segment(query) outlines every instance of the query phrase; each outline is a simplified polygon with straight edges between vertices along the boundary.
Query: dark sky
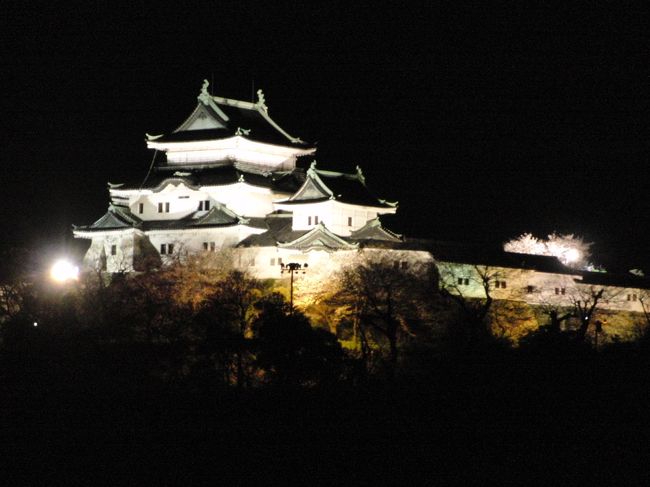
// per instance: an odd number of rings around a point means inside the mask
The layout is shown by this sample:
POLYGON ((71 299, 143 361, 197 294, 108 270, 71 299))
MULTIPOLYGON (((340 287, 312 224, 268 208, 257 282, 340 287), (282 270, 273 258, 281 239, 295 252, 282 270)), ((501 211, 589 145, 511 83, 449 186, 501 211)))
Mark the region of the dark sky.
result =
POLYGON ((307 2, 219 2, 166 8, 162 2, 117 9, 108 2, 7 4, 1 21, 2 46, 1 208, 2 246, 27 245, 54 249, 71 245, 71 224, 88 224, 103 214, 109 201, 105 183, 145 176, 152 154, 145 148, 144 133, 169 132, 193 110, 203 78, 209 78, 214 94, 250 100, 252 85, 264 89, 271 116, 293 135, 318 143, 320 167, 350 170, 361 164, 371 188, 383 198, 400 200, 400 217, 393 228, 408 235, 453 240, 501 242, 526 230, 542 236, 554 231, 579 234, 596 243, 594 261, 610 266, 644 266, 650 273, 648 103, 650 87, 649 37, 642 27, 643 10, 533 9, 514 2, 508 7, 478 9, 450 4, 400 3, 379 10, 376 2, 329 2, 324 6, 305 6, 307 2))

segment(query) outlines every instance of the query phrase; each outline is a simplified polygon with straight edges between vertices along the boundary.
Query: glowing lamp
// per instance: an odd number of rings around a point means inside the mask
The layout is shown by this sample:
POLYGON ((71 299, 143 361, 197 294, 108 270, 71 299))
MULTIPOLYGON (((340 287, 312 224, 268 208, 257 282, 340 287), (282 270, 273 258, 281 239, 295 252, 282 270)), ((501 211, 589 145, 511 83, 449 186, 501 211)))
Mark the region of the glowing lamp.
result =
POLYGON ((580 258, 580 252, 576 249, 569 249, 569 250, 565 252, 564 257, 566 262, 569 263, 577 262, 580 258))
POLYGON ((75 266, 67 260, 59 260, 55 262, 50 271, 50 276, 53 280, 57 282, 62 283, 72 280, 77 280, 79 273, 79 268, 75 266))

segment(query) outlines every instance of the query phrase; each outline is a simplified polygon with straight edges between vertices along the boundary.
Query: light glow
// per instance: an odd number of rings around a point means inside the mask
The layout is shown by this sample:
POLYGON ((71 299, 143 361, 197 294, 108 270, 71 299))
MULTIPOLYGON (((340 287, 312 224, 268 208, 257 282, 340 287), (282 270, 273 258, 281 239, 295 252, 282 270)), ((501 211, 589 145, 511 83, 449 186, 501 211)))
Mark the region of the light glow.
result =
POLYGON ((56 282, 62 283, 73 280, 77 280, 79 275, 79 268, 68 261, 63 259, 61 259, 54 263, 50 271, 50 277, 56 282))
POLYGON ((563 256, 566 263, 573 263, 579 261, 581 256, 580 252, 577 249, 573 248, 572 249, 568 249, 564 254, 563 256))

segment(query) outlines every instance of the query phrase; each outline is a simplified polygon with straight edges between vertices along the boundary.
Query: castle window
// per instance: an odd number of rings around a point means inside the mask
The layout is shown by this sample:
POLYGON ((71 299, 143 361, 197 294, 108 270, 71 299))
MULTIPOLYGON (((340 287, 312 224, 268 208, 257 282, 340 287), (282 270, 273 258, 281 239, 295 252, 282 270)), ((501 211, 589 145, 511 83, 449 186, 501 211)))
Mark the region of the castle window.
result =
POLYGON ((168 202, 159 202, 158 205, 158 213, 169 213, 170 211, 170 203, 168 202))
POLYGON ((499 288, 504 289, 506 288, 506 281, 498 280, 496 280, 495 283, 495 288, 499 288))
POLYGON ((199 202, 198 211, 208 211, 210 208, 210 201, 208 200, 203 200, 199 202))
POLYGON ((318 216, 314 216, 314 223, 315 225, 319 224, 319 218, 318 216))
POLYGON ((401 268, 404 270, 408 268, 408 262, 406 261, 402 261, 401 264, 401 268))
POLYGON ((308 225, 311 225, 312 223, 312 217, 310 216, 308 216, 308 225))
POLYGON ((164 203, 160 202, 158 204, 158 213, 162 213, 163 211, 163 204, 164 203))
POLYGON ((271 266, 275 266, 275 258, 271 258, 270 260, 270 264, 271 266))
POLYGON ((459 277, 458 280, 458 285, 469 285, 469 278, 465 278, 459 277))
POLYGON ((565 295, 566 293, 566 288, 562 287, 563 288, 556 287, 555 290, 555 294, 558 295, 565 295))
POLYGON ((161 244, 160 247, 160 254, 163 255, 171 255, 173 252, 174 248, 174 244, 169 243, 171 244, 161 244))
POLYGON ((203 242, 203 250, 206 251, 208 250, 208 242, 203 242))
POLYGON ((348 220, 348 226, 352 226, 352 217, 348 217, 347 222, 348 220))
POLYGON ((161 244, 160 247, 160 254, 163 255, 167 254, 167 244, 161 244))
POLYGON ((138 213, 141 214, 143 213, 144 205, 143 203, 139 203, 138 206, 138 213))
POLYGON ((214 242, 210 242, 210 250, 211 252, 215 252, 216 248, 216 243, 214 242))
POLYGON ((526 289, 527 294, 532 294, 534 291, 534 286, 530 285, 528 285, 526 289))
POLYGON ((111 245, 111 247, 110 251, 111 255, 116 255, 117 253, 117 246, 115 245, 111 245))
POLYGON ((627 300, 630 301, 637 301, 637 295, 635 294, 628 294, 627 296, 627 300))

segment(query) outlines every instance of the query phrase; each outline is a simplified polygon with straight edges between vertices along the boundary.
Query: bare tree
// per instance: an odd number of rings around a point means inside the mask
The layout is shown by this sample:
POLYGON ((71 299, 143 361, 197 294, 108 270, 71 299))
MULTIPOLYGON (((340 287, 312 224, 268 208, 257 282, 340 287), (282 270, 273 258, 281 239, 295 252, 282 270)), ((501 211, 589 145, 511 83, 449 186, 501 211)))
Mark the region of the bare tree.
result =
POLYGON ((642 289, 638 295, 638 299, 641 305, 642 310, 645 320, 645 325, 650 328, 650 290, 642 289))
POLYGON ((411 261, 407 254, 387 253, 382 252, 372 256, 364 255, 360 256, 340 274, 337 295, 339 301, 345 302, 356 320, 364 358, 367 359, 372 336, 377 334, 387 340, 389 351, 389 362, 393 371, 398 360, 399 350, 398 345, 401 336, 412 334, 414 327, 417 323, 427 319, 427 304, 433 297, 432 281, 430 274, 432 267, 429 263, 411 261))
POLYGON ((477 265, 464 265, 445 262, 438 262, 438 268, 440 275, 440 290, 443 295, 456 304, 468 328, 469 334, 468 339, 472 341, 486 334, 488 329, 486 320, 494 301, 492 290, 495 286, 496 281, 504 279, 503 271, 494 267, 477 265))
POLYGON ((605 303, 617 300, 624 289, 607 286, 591 285, 577 283, 568 293, 569 300, 575 311, 575 317, 580 321, 576 333, 576 340, 583 341, 587 334, 589 327, 592 322, 597 310, 605 303))

